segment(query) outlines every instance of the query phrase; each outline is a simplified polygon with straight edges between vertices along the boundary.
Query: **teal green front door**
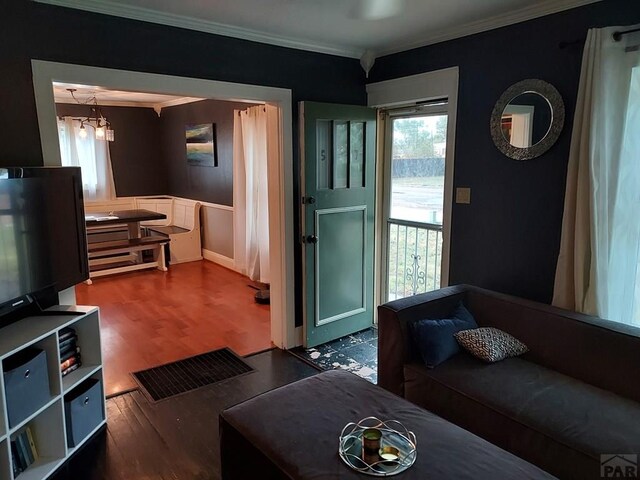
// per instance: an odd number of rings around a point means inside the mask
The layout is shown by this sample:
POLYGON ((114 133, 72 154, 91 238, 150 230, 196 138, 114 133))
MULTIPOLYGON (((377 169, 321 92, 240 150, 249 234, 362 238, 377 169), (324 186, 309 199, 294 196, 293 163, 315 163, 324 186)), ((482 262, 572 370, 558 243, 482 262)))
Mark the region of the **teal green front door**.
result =
POLYGON ((374 203, 375 181, 376 113, 374 109, 356 106, 301 102, 300 107, 302 149, 302 228, 304 284, 304 312, 305 346, 311 347, 369 327, 373 324, 374 203))

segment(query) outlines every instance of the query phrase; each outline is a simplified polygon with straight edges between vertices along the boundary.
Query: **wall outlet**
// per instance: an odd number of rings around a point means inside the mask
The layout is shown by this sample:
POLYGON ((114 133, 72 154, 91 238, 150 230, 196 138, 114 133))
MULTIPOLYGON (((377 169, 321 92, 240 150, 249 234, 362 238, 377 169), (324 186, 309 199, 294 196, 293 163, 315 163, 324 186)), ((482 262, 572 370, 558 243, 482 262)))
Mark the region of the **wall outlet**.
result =
POLYGON ((456 195, 455 202, 458 204, 470 204, 471 191, 470 187, 457 187, 456 190, 456 195))

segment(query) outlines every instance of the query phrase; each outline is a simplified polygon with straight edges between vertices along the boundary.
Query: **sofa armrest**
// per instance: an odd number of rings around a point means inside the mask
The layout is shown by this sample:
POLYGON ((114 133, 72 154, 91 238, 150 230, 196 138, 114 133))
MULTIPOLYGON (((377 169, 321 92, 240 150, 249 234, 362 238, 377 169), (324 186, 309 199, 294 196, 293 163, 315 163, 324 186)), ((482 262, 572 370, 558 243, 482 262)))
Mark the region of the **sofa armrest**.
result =
POLYGON ((428 318, 444 318, 453 311, 459 302, 465 299, 468 286, 464 285, 458 285, 390 302, 378 307, 378 384, 384 388, 400 396, 404 396, 404 376, 403 365, 418 357, 414 352, 408 323, 417 320, 428 318))

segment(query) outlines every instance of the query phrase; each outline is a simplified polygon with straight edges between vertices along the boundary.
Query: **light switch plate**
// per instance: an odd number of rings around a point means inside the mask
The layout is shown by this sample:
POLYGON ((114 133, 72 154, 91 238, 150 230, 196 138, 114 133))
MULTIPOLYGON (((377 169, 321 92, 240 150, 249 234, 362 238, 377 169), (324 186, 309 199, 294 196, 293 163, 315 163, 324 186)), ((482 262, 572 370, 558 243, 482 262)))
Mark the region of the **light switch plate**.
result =
POLYGON ((457 187, 456 190, 456 196, 455 200, 457 204, 470 204, 471 189, 468 187, 457 187))

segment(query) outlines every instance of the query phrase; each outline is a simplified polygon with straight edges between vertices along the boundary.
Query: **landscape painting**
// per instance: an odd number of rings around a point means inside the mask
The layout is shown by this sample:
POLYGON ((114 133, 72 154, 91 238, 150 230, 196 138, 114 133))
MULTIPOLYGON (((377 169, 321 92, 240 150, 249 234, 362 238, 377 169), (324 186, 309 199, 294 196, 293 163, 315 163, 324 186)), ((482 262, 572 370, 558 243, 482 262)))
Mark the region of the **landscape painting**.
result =
POLYGON ((187 163, 191 165, 206 166, 214 167, 217 166, 215 129, 215 124, 188 124, 185 129, 186 131, 186 145, 187 163))

